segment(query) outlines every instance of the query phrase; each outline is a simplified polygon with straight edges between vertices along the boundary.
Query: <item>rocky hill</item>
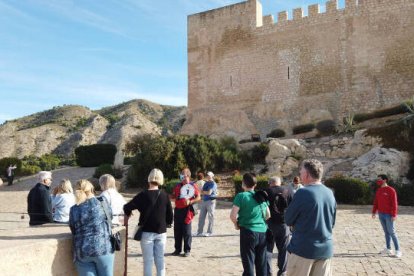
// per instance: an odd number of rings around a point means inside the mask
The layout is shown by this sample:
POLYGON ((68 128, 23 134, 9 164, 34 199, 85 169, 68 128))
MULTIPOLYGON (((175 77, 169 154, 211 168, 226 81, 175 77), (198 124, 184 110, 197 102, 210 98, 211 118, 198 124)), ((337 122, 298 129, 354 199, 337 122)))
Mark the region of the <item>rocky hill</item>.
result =
POLYGON ((159 135, 166 135, 178 132, 185 120, 186 107, 180 107, 161 105, 144 100, 133 100, 121 104, 104 108, 100 110, 91 110, 85 106, 69 105, 57 107, 25 117, 5 122, 0 127, 0 158, 14 156, 21 158, 28 155, 34 155, 38 156, 49 153, 71 155, 77 146, 98 143, 111 143, 123 148, 130 138, 136 135, 152 134, 159 135))

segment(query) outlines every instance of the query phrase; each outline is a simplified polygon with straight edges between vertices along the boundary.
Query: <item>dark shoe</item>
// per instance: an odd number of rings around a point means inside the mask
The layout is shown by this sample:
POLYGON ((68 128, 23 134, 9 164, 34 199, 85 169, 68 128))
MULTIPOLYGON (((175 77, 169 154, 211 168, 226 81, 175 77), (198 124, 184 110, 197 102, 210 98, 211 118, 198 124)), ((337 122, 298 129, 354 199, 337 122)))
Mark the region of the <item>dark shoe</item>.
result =
POLYGON ((173 251, 175 252, 171 253, 172 256, 179 256, 181 253, 177 251, 173 251))
POLYGON ((183 256, 185 257, 189 257, 190 256, 190 252, 185 252, 183 256))

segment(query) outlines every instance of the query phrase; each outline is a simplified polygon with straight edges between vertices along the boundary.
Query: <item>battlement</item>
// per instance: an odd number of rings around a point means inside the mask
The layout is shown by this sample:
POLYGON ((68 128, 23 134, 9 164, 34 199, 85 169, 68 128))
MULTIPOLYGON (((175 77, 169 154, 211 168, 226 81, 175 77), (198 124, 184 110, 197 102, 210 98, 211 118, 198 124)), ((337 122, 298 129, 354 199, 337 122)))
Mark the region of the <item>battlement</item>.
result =
POLYGON ((284 25, 302 20, 316 19, 323 19, 324 16, 334 14, 339 12, 344 13, 354 12, 359 9, 364 9, 368 11, 373 8, 382 6, 386 7, 401 3, 406 3, 408 0, 397 0, 390 2, 383 0, 345 0, 345 7, 339 10, 338 0, 330 0, 326 2, 325 11, 321 13, 321 8, 319 4, 312 4, 307 7, 307 16, 304 16, 305 12, 302 8, 297 8, 293 9, 293 17, 289 20, 289 11, 283 11, 277 12, 277 22, 275 22, 272 15, 262 15, 262 6, 259 0, 248 0, 243 2, 187 16, 189 28, 195 27, 197 28, 201 25, 215 25, 219 20, 224 24, 221 26, 231 27, 235 25, 240 26, 244 26, 253 28, 265 26, 277 25, 284 25))
MULTIPOLYGON (((344 9, 339 9, 338 0, 330 0, 326 2, 325 8, 325 12, 321 12, 321 8, 319 4, 312 4, 307 7, 307 16, 304 16, 304 10, 301 8, 297 8, 293 9, 293 18, 289 20, 288 11, 281 11, 277 13, 277 22, 263 21, 263 26, 275 25, 275 26, 288 24, 291 22, 297 22, 301 20, 308 19, 323 19, 323 16, 328 15, 335 14, 339 12, 344 13, 350 13, 354 12, 359 9, 363 9, 368 12, 373 8, 382 7, 386 8, 393 5, 398 4, 397 2, 403 3, 408 1, 402 0, 392 1, 392 4, 387 1, 379 0, 345 0, 345 5, 344 9)), ((268 16, 267 14, 262 18, 267 18, 268 16)))

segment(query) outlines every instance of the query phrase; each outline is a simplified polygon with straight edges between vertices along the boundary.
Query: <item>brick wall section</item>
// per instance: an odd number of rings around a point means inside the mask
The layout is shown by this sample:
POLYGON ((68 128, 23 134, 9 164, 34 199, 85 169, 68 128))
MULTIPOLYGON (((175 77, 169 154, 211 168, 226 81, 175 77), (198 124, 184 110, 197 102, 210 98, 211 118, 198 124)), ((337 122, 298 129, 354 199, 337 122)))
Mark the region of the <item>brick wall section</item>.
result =
POLYGON ((368 111, 398 103, 414 95, 414 2, 406 0, 347 0, 345 9, 337 9, 337 1, 327 1, 326 13, 320 13, 318 4, 308 7, 308 16, 304 17, 302 9, 293 10, 293 20, 287 20, 288 11, 278 12, 278 20, 275 24, 271 16, 263 16, 260 1, 250 0, 244 2, 197 14, 188 16, 188 115, 182 132, 192 134, 221 135, 225 134, 244 138, 259 132, 263 137, 274 128, 283 128, 288 132, 298 124, 329 118, 339 121, 349 113, 368 111))

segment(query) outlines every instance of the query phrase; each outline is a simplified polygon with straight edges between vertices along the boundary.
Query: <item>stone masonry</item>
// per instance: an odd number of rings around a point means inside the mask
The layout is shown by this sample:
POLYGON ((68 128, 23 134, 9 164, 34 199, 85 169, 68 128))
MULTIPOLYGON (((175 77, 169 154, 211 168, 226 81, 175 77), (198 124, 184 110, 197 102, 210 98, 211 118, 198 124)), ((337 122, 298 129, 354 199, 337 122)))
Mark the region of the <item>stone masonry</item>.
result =
POLYGON ((337 0, 327 1, 326 12, 321 13, 318 4, 309 6, 307 17, 301 8, 294 9, 292 19, 288 19, 288 11, 278 12, 276 23, 272 15, 263 16, 261 2, 254 0, 249 0, 240 3, 188 16, 188 77, 189 83, 187 120, 182 130, 184 134, 200 134, 217 136, 230 135, 239 139, 250 138, 251 134, 259 134, 263 137, 273 129, 280 128, 289 133, 294 126, 326 119, 332 119, 341 122, 343 117, 352 113, 369 111, 397 104, 414 95, 414 0, 345 0, 345 9, 338 9, 337 0))

